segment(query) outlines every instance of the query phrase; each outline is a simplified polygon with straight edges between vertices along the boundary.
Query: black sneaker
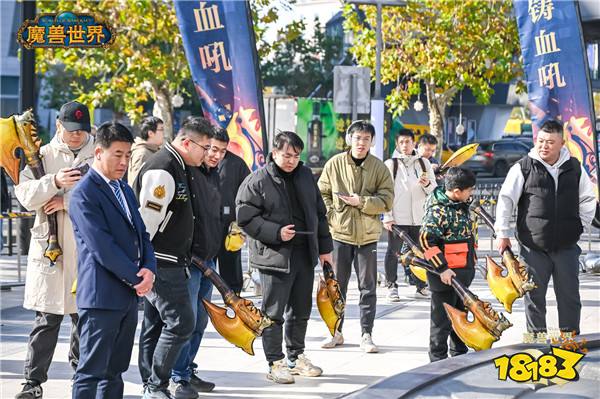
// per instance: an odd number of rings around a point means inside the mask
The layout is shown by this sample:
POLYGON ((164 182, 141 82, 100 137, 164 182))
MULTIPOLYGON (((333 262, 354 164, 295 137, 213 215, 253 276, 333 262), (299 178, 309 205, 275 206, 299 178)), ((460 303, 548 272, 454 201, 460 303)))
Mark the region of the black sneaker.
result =
POLYGON ((172 380, 171 385, 172 396, 176 399, 195 399, 199 397, 197 391, 186 381, 181 381, 175 384, 172 380))
POLYGON ((191 377, 190 380, 190 385, 198 392, 210 392, 215 388, 215 384, 211 382, 205 381, 201 379, 194 373, 191 377))
POLYGON ((41 386, 32 382, 27 382, 23 384, 23 388, 21 392, 15 395, 15 399, 35 399, 42 398, 43 394, 43 390, 41 386))

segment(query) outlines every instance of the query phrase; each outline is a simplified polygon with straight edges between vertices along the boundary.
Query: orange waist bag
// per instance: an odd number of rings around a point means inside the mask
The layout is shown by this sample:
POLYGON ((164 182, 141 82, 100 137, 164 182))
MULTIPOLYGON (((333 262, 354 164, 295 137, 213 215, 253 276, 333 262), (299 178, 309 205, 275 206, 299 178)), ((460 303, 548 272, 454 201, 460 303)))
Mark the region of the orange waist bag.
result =
POLYGON ((448 264, 448 267, 452 269, 463 268, 467 266, 469 248, 468 243, 464 242, 465 243, 446 243, 444 246, 444 255, 448 264))

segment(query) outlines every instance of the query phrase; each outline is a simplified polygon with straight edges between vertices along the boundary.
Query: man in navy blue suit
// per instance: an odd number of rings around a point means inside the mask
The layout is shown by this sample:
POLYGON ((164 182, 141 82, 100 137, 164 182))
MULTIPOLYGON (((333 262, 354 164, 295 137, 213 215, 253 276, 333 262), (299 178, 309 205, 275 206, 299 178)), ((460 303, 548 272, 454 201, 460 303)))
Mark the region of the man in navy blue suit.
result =
POLYGON ((117 123, 106 123, 98 127, 93 167, 72 192, 70 216, 73 224, 78 250, 78 273, 77 302, 79 318, 80 344, 80 360, 74 379, 72 399, 101 398, 121 398, 123 394, 123 381, 121 375, 129 366, 137 321, 138 298, 149 293, 153 285, 156 263, 153 249, 143 221, 139 213, 136 198, 131 188, 120 180, 127 170, 133 137, 127 128, 117 123))

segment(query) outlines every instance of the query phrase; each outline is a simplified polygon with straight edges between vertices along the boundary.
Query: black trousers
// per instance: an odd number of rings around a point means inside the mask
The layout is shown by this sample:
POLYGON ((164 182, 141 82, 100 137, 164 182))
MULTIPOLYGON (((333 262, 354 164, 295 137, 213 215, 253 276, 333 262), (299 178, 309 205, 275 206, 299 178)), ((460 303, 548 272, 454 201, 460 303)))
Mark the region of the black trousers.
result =
POLYGON ((259 270, 263 293, 262 310, 274 322, 271 326, 263 331, 262 340, 266 359, 270 364, 285 357, 282 348, 283 325, 285 320, 285 342, 289 361, 295 361, 299 355, 304 352, 306 330, 312 307, 312 294, 314 278, 314 267, 308 256, 308 249, 304 246, 294 248, 290 260, 290 273, 267 271, 259 270))
POLYGON ((141 329, 139 348, 139 367, 143 384, 148 386, 151 391, 162 390, 168 388, 171 372, 178 358, 182 348, 191 336, 195 327, 196 317, 194 313, 188 288, 189 271, 182 267, 158 267, 155 282, 150 294, 145 297, 144 308, 144 317, 141 329))
POLYGON ((84 309, 79 309, 79 326, 81 333, 81 357, 74 380, 72 392, 72 399, 101 399, 123 398, 124 384, 121 376, 129 367, 134 342, 137 319, 138 303, 137 298, 133 298, 126 310, 84 309))
POLYGON ((229 225, 228 224, 223 236, 223 243, 217 257, 219 274, 234 292, 239 293, 242 291, 243 285, 242 262, 242 251, 231 252, 226 250, 224 244, 224 239, 227 234, 229 225))
MULTIPOLYGON (((31 381, 40 384, 45 383, 48 379, 47 374, 57 345, 60 327, 64 317, 63 315, 41 312, 36 312, 36 315, 33 327, 29 337, 27 353, 24 366, 24 376, 27 381, 31 381)), ((69 363, 75 372, 79 361, 79 345, 78 314, 70 314, 71 320, 71 326, 70 345, 68 357, 69 363)))
POLYGON ((529 332, 546 332, 546 296, 550 278, 552 277, 557 302, 559 325, 561 331, 579 333, 580 329, 581 302, 579 291, 579 256, 582 250, 575 244, 571 247, 552 252, 542 252, 521 246, 520 253, 537 286, 538 287, 524 295, 524 299, 527 328, 529 332))
MULTIPOLYGON (((333 252, 334 270, 340 286, 340 290, 344 300, 346 299, 347 289, 353 266, 358 279, 358 285, 360 293, 359 303, 360 313, 360 320, 362 333, 372 333, 376 310, 377 262, 377 242, 361 246, 349 244, 334 240, 333 243, 334 247, 333 252)), ((343 318, 339 326, 340 333, 343 325, 343 318)))
MULTIPOLYGON (((466 353, 468 348, 451 327, 451 323, 445 311, 443 304, 446 303, 460 310, 465 310, 464 304, 454 289, 450 286, 443 284, 438 276, 428 273, 428 278, 431 289, 430 335, 429 356, 431 362, 442 360, 448 357, 448 351, 452 357, 466 353), (450 338, 450 344, 448 347, 448 338, 450 338), (437 280, 434 282, 430 281, 433 279, 437 280)), ((454 269, 457 279, 466 287, 470 286, 475 274, 474 269, 454 269)))
MULTIPOLYGON (((398 253, 403 254, 409 250, 409 248, 397 235, 390 231, 388 231, 388 245, 384 261, 386 280, 386 285, 389 287, 396 287, 397 285, 398 253)), ((395 226, 408 234, 411 239, 419 244, 420 226, 397 225, 395 226)), ((410 285, 416 285, 417 289, 420 289, 426 286, 426 284, 414 276, 409 267, 404 267, 405 275, 407 275, 410 285)))

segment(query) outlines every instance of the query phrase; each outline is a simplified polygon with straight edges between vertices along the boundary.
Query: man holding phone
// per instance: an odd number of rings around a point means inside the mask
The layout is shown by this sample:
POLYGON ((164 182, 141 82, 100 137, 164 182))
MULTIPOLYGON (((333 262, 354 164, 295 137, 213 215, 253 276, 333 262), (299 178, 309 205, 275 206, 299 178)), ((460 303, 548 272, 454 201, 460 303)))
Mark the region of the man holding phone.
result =
POLYGON ((70 346, 68 360, 74 371, 79 363, 79 335, 77 326, 78 318, 75 297, 71 293, 71 288, 77 276, 77 252, 73 229, 69 216, 69 208, 72 189, 76 186, 84 173, 84 169, 92 163, 94 155, 94 139, 89 135, 90 127, 90 118, 88 108, 83 104, 74 101, 65 104, 61 107, 56 124, 56 134, 51 141, 40 149, 40 154, 46 175, 39 179, 35 179, 32 171, 28 165, 20 174, 20 184, 15 187, 15 194, 22 205, 29 211, 36 211, 36 219, 32 231, 23 307, 37 312, 29 339, 24 371, 25 382, 22 390, 15 398, 42 398, 41 384, 47 381, 47 375, 58 339, 60 326, 65 315, 69 315, 71 319, 71 329, 70 346), (58 241, 63 253, 53 266, 43 255, 47 245, 48 231, 48 215, 57 213, 58 241))
MULTIPOLYGON (((372 340, 372 332, 376 311, 377 261, 377 243, 382 232, 381 214, 391 210, 393 199, 393 182, 390 174, 383 162, 369 152, 375 133, 373 125, 366 121, 355 121, 349 126, 346 136, 347 143, 351 146, 350 150, 336 155, 326 163, 318 185, 327 208, 327 216, 333 239, 334 271, 339 281, 341 292, 345 299, 353 264, 357 275, 360 293, 360 321, 362 333, 361 348, 365 353, 374 353, 379 350, 372 340)), ((329 338, 322 344, 322 348, 333 348, 344 343, 341 322, 333 337, 329 338)))
POLYGON ((314 268, 318 261, 332 263, 332 241, 326 218, 326 208, 311 171, 300 163, 300 154, 304 146, 299 136, 292 132, 280 132, 275 138, 272 151, 267 160, 267 165, 248 176, 243 182, 236 199, 236 211, 238 224, 248 235, 251 265, 259 270, 263 291, 262 310, 274 323, 262 333, 262 341, 269 368, 267 378, 277 383, 294 383, 293 374, 309 377, 322 375, 322 370, 313 364, 304 354, 306 329, 312 306, 312 295, 314 276, 314 268), (284 318, 285 322, 285 339, 287 350, 287 363, 282 348, 282 337, 284 318))

